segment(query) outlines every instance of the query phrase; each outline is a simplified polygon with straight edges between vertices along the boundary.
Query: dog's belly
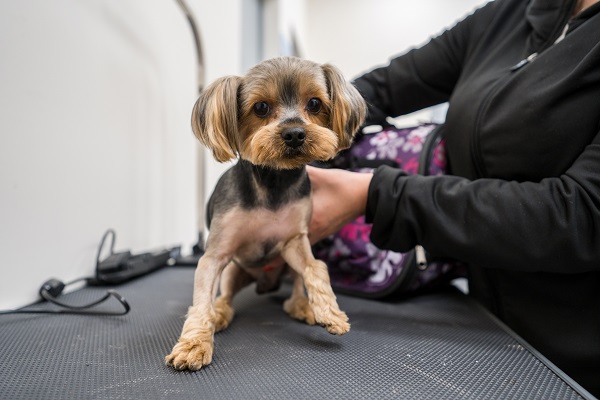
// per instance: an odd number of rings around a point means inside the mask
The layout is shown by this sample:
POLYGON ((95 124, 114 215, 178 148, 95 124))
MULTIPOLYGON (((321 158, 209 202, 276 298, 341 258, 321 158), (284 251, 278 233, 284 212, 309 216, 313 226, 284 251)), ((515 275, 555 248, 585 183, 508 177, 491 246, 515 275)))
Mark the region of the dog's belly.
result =
POLYGON ((284 243, 283 241, 275 242, 275 239, 268 239, 264 242, 255 242, 249 243, 238 250, 234 256, 234 261, 242 267, 248 269, 261 268, 266 266, 276 258, 280 253, 284 243))
POLYGON ((310 197, 283 206, 276 210, 270 210, 262 208, 250 210, 238 207, 228 211, 219 222, 219 236, 211 245, 219 247, 221 251, 226 252, 239 265, 247 269, 260 268, 264 266, 275 259, 289 240, 299 235, 307 234, 310 217, 310 197))

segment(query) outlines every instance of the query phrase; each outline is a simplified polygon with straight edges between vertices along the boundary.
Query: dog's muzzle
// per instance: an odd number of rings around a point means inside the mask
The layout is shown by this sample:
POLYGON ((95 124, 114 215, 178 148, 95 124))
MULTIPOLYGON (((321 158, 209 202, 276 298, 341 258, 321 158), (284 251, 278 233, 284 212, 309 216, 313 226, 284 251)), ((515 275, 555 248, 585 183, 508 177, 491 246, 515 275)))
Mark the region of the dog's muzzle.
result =
POLYGON ((281 133, 281 136, 287 146, 293 148, 297 148, 301 146, 305 141, 306 137, 306 133, 304 129, 299 127, 293 127, 284 129, 281 133))

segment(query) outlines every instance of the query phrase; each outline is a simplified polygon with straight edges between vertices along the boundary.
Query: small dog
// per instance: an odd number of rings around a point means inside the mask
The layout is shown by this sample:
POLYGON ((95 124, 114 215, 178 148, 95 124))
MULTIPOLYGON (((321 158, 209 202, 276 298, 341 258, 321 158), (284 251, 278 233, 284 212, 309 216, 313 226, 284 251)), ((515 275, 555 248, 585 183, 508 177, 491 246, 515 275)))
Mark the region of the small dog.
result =
POLYGON ((206 89, 195 104, 192 117, 193 130, 198 139, 211 150, 216 160, 221 163, 238 157, 238 162, 221 177, 208 203, 207 219, 210 232, 205 253, 199 261, 195 274, 193 300, 179 340, 165 361, 176 369, 196 370, 212 362, 214 333, 227 328, 233 318, 232 297, 241 289, 252 282, 257 282, 257 290, 260 294, 277 288, 285 268, 281 258, 289 267, 294 279, 291 297, 284 302, 284 310, 292 317, 310 324, 321 324, 329 333, 341 335, 350 330, 347 315, 339 309, 330 282, 326 265, 313 257, 307 234, 312 210, 310 182, 304 166, 313 161, 331 159, 341 150, 349 147, 356 131, 365 120, 366 104, 356 89, 345 80, 337 68, 291 57, 283 57, 265 61, 251 69, 244 77, 230 76, 219 79, 206 89), (219 280, 220 297, 216 298, 219 280))

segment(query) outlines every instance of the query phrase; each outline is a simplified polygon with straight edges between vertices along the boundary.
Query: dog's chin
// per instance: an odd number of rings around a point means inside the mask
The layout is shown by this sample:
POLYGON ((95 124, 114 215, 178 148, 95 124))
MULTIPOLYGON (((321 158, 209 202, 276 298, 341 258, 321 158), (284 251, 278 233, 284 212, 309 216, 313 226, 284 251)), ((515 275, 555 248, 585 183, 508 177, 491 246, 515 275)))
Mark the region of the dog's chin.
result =
POLYGON ((284 149, 280 152, 281 156, 274 158, 269 158, 243 157, 248 161, 255 165, 275 169, 285 170, 302 168, 304 166, 312 162, 317 160, 313 155, 307 154, 300 148, 293 149, 284 149))
POLYGON ((281 158, 273 159, 269 160, 265 160, 264 166, 276 169, 295 169, 300 168, 308 164, 313 161, 315 161, 314 157, 303 153, 301 149, 286 149, 283 153, 281 158))

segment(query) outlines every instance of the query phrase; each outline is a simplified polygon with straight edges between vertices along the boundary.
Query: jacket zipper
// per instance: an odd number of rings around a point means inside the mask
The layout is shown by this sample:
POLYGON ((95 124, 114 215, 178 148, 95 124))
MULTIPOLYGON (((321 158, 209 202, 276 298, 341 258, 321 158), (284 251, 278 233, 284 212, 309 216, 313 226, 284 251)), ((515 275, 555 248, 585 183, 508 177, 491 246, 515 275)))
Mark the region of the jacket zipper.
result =
MULTIPOLYGON (((518 62, 517 64, 510 68, 510 71, 513 72, 518 70, 532 62, 537 58, 539 52, 535 52, 530 55, 524 59, 518 62)), ((569 23, 567 23, 562 30, 562 32, 560 35, 553 43, 542 50, 546 50, 550 48, 558 43, 564 39, 569 28, 569 23)))
MULTIPOLYGON (((479 146, 479 128, 481 125, 481 121, 493 98, 502 87, 502 83, 506 84, 513 75, 513 73, 532 63, 538 56, 542 52, 549 48, 564 38, 568 30, 568 25, 569 17, 578 1, 572 0, 570 4, 565 11, 567 12, 561 19, 562 30, 558 40, 554 39, 559 29, 555 29, 556 32, 550 35, 551 40, 549 40, 538 50, 519 62, 509 69, 509 74, 501 79, 483 100, 477 115, 471 141, 471 149, 475 170, 479 177, 484 177, 485 170, 479 146)), ((483 278, 486 282, 487 287, 493 292, 491 299, 491 307, 494 313, 502 320, 504 316, 504 308, 500 303, 498 290, 492 282, 490 275, 495 271, 490 270, 483 274, 483 278)))
POLYGON ((485 169, 479 145, 479 131, 483 117, 486 113, 492 100, 502 87, 505 86, 512 77, 514 73, 520 70, 531 63, 538 58, 539 54, 547 50, 564 38, 568 30, 569 25, 568 23, 570 15, 577 1, 573 1, 565 10, 566 12, 560 22, 560 28, 555 28, 555 32, 551 35, 549 40, 541 46, 539 50, 526 57, 513 66, 509 68, 509 74, 499 79, 495 86, 486 96, 483 100, 476 119, 471 144, 471 149, 475 170, 478 177, 486 177, 487 173, 485 169))
POLYGON ((483 115, 485 115, 492 100, 503 85, 501 84, 508 80, 504 77, 499 80, 484 98, 478 111, 475 121, 475 126, 473 130, 471 143, 470 144, 474 167, 478 178, 483 178, 487 176, 481 154, 479 137, 480 139, 480 128, 482 124, 483 115))
POLYGON ((526 58, 520 61, 512 67, 510 69, 511 72, 517 71, 535 60, 537 58, 538 54, 537 52, 534 52, 526 58))

